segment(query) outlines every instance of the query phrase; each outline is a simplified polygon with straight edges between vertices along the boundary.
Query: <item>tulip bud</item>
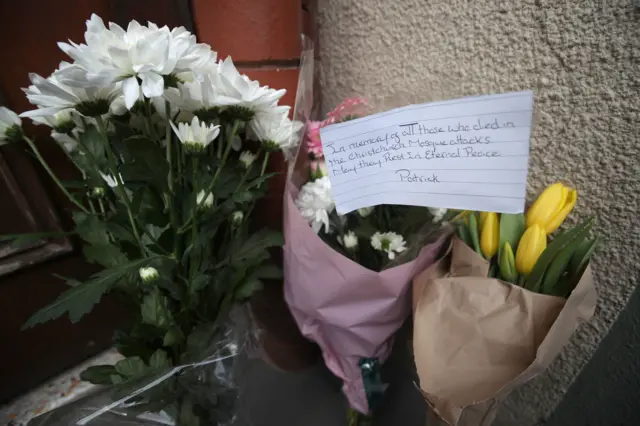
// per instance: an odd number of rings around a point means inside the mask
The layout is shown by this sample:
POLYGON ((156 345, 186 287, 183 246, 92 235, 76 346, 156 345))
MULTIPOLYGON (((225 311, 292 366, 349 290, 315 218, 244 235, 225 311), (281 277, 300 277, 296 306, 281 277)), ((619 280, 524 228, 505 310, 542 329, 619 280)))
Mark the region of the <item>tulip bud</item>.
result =
POLYGON ((547 236, 544 229, 539 224, 535 224, 527 229, 523 235, 518 245, 515 262, 517 271, 521 274, 526 275, 530 273, 542 253, 546 248, 547 240, 547 236))
POLYGON ((481 239, 480 244, 483 255, 486 259, 490 259, 495 255, 498 250, 499 244, 499 223, 498 214, 494 212, 487 212, 484 216, 484 221, 482 218, 482 212, 480 220, 482 224, 481 227, 481 239))
POLYGON ((518 276, 515 264, 515 258, 511 246, 507 241, 503 247, 500 254, 499 263, 500 272, 502 279, 508 282, 512 283, 516 283, 518 276))
POLYGON ((535 224, 539 225, 544 229, 547 234, 551 234, 559 227, 576 204, 577 198, 577 190, 568 188, 561 183, 555 183, 544 190, 528 211, 526 215, 527 223, 527 228, 535 224))

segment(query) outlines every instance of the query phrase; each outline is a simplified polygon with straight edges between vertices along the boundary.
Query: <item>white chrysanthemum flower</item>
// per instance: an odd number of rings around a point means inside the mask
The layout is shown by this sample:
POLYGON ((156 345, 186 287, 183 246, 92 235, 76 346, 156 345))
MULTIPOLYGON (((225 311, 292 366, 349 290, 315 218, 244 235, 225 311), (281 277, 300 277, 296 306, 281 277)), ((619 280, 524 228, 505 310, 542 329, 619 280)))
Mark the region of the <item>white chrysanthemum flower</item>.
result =
POLYGON ((227 105, 247 109, 248 111, 255 112, 267 110, 274 106, 287 91, 283 89, 279 90, 272 89, 267 86, 261 86, 258 81, 254 81, 245 75, 239 73, 230 56, 224 60, 219 62, 216 72, 212 75, 215 77, 214 85, 219 91, 220 95, 226 99, 227 105))
POLYGON ((211 193, 205 194, 205 190, 201 190, 197 195, 196 200, 197 204, 202 207, 205 208, 209 208, 213 206, 214 198, 213 194, 211 193))
POLYGON ((244 218, 244 215, 242 211, 234 211, 232 215, 232 223, 236 226, 240 225, 242 222, 244 218))
POLYGON ((265 111, 256 113, 249 124, 249 133, 251 137, 260 141, 267 150, 275 151, 276 150, 286 150, 292 147, 296 142, 295 135, 302 129, 303 125, 301 122, 290 120, 288 116, 289 110, 289 106, 278 106, 265 111))
POLYGON ((156 268, 150 267, 143 267, 139 269, 139 275, 142 280, 142 281, 147 282, 146 283, 155 281, 160 278, 160 275, 156 268))
POLYGON ((335 203, 331 193, 331 185, 328 177, 324 177, 306 183, 300 190, 298 197, 295 202, 300 211, 302 216, 309 222, 313 230, 318 233, 324 224, 326 234, 330 232, 329 215, 335 208, 335 203))
POLYGON ((8 142, 16 142, 20 140, 22 135, 21 120, 15 112, 5 107, 0 107, 0 145, 6 144, 8 142))
POLYGON ((208 126, 205 122, 201 123, 198 117, 193 117, 191 124, 183 123, 179 123, 177 128, 171 121, 171 126, 187 151, 194 153, 202 152, 220 133, 220 125, 212 125, 208 126))
POLYGON ((354 232, 352 231, 347 231, 349 232, 345 233, 343 237, 338 237, 337 239, 339 243, 340 244, 346 249, 351 250, 355 250, 358 246, 358 238, 354 232))
POLYGON ((371 244, 373 248, 377 250, 386 252, 390 260, 395 259, 396 253, 401 253, 407 249, 406 244, 402 236, 393 232, 388 232, 384 233, 376 232, 371 238, 371 244))
POLYGON ((243 165, 245 169, 248 169, 256 159, 256 155, 249 151, 244 150, 241 154, 240 153, 239 160, 243 165))
POLYGON ((65 152, 70 153, 76 150, 78 144, 77 140, 72 137, 66 133, 60 133, 54 130, 51 133, 51 137, 63 148, 65 152))
POLYGON ((87 24, 85 35, 86 44, 58 43, 61 49, 77 62, 72 69, 66 70, 64 83, 87 87, 104 87, 121 80, 127 108, 132 108, 142 92, 148 98, 162 96, 165 88, 165 79, 174 84, 179 73, 205 69, 214 64, 216 53, 212 51, 208 45, 196 43, 196 37, 181 27, 171 30, 167 27, 158 28, 153 22, 144 27, 134 20, 129 23, 126 31, 116 24, 110 22, 108 30, 99 16, 93 14, 87 24))
POLYGON ((433 222, 435 223, 440 222, 448 210, 445 208, 438 208, 428 207, 428 209, 432 215, 433 217, 433 222))
POLYGON ((124 182, 121 174, 119 173, 117 178, 112 175, 100 172, 101 177, 110 188, 114 188, 118 186, 119 184, 124 185, 124 182))
POLYGON ((217 66, 208 72, 199 75, 191 81, 177 84, 179 89, 166 92, 165 96, 169 99, 172 104, 176 105, 179 109, 196 113, 205 113, 212 109, 217 114, 222 106, 223 107, 239 104, 237 100, 226 96, 221 92, 215 84, 216 79, 217 66))
POLYGON ((71 111, 72 110, 64 110, 53 114, 40 116, 32 117, 32 121, 37 125, 45 125, 51 127, 55 131, 59 133, 67 133, 74 129, 77 125, 76 118, 75 120, 71 111))
POLYGON ((373 212, 374 208, 375 207, 364 207, 366 208, 357 209, 358 214, 363 218, 368 216, 373 212))
POLYGON ((59 68, 50 77, 46 78, 34 73, 28 74, 32 85, 23 90, 26 94, 29 102, 38 107, 38 109, 22 113, 21 117, 34 117, 49 116, 64 111, 75 110, 85 116, 100 116, 108 113, 111 102, 115 99, 119 91, 119 84, 111 84, 100 88, 92 87, 82 88, 69 86, 63 82, 61 76, 64 71, 72 67, 69 63, 62 62, 59 68))

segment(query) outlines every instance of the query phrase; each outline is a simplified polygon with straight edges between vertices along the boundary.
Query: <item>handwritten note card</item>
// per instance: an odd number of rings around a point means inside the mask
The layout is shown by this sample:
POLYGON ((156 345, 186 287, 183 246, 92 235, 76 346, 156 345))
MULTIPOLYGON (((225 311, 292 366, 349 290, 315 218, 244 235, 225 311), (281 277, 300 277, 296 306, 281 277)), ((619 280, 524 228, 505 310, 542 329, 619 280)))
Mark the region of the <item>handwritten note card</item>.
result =
POLYGON ((512 213, 523 212, 524 208, 533 102, 533 92, 528 91, 495 95, 471 97, 447 101, 408 106, 321 128, 321 139, 338 214, 344 214, 359 208, 382 204, 398 204, 512 213))

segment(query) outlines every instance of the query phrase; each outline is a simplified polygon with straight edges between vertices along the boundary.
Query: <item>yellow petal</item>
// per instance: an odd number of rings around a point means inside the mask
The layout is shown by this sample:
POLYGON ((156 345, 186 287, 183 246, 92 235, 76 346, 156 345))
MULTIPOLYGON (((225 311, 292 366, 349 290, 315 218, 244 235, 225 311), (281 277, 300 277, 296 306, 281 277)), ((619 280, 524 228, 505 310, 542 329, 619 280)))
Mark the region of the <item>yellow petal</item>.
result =
POLYGON ((573 189, 573 190, 568 191, 568 195, 563 206, 559 210, 544 226, 546 233, 550 234, 557 230, 563 222, 574 207, 577 201, 577 190, 573 189))
POLYGON ((481 211, 480 213, 479 211, 480 224, 481 230, 483 226, 487 217, 490 213, 491 212, 485 212, 481 211))
MULTIPOLYGON (((481 239, 480 244, 482 253, 486 259, 491 259, 497 252, 499 244, 499 223, 498 214, 494 212, 485 212, 485 219, 481 228, 481 239)), ((482 219, 482 212, 481 214, 481 221, 482 219)))
POLYGON ((535 224, 543 226, 562 208, 568 192, 562 183, 555 183, 544 190, 527 212, 526 216, 528 228, 535 224))
POLYGON ((526 275, 530 273, 541 254, 546 248, 546 233, 540 225, 534 224, 525 231, 518 245, 515 262, 516 264, 516 268, 520 274, 526 275))

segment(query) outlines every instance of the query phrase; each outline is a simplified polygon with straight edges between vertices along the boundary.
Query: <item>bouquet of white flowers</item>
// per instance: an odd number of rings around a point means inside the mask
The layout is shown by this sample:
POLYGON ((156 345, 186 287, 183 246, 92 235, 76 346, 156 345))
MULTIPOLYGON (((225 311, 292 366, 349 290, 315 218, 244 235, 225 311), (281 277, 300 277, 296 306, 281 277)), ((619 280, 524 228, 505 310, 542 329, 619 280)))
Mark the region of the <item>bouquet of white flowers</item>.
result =
POLYGON ((343 381, 343 390, 352 408, 362 413, 369 413, 385 389, 380 380, 380 367, 389 354, 393 335, 410 314, 410 284, 413 277, 435 260, 445 240, 439 221, 447 210, 415 206, 376 205, 341 216, 336 212, 329 179, 326 174, 319 132, 321 127, 368 115, 367 103, 360 97, 346 100, 322 122, 307 122, 305 140, 290 172, 285 193, 284 217, 285 247, 285 296, 294 317, 304 335, 320 345, 325 362, 331 371, 343 381))
MULTIPOLYGON (((268 248, 283 245, 279 232, 250 230, 250 220, 256 201, 266 194, 268 175, 265 171, 271 153, 288 147, 301 125, 288 119, 289 107, 277 105, 285 91, 265 87, 238 72, 230 58, 217 62, 216 53, 183 28, 172 29, 132 21, 125 30, 112 22, 107 26, 94 14, 88 22, 84 44, 59 43, 60 48, 73 59, 72 63, 63 62, 49 78, 30 74, 32 85, 23 91, 37 108, 19 115, 52 127, 52 135, 81 173, 80 181, 61 182, 41 156, 36 144, 23 132, 21 118, 6 108, 0 109, 0 144, 25 141, 39 162, 74 205, 75 235, 82 239, 85 258, 105 268, 85 282, 68 279, 70 288, 51 304, 38 312, 26 323, 25 328, 68 314, 72 323, 81 319, 107 292, 118 292, 134 309, 134 320, 128 329, 116 333, 115 345, 125 358, 114 366, 91 367, 81 377, 94 383, 113 386, 120 397, 111 408, 134 407, 138 411, 164 412, 179 425, 221 424, 235 413, 215 395, 229 394, 220 389, 232 389, 233 381, 218 360, 237 355, 245 340, 228 337, 224 328, 231 308, 261 286, 261 280, 281 277, 280 269, 269 263, 268 248), (215 405, 224 404, 223 417, 215 405)), ((19 244, 32 236, 2 236, 19 244)))

